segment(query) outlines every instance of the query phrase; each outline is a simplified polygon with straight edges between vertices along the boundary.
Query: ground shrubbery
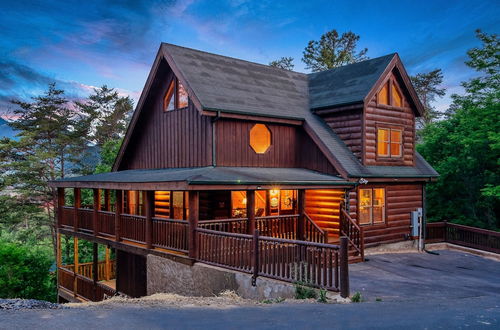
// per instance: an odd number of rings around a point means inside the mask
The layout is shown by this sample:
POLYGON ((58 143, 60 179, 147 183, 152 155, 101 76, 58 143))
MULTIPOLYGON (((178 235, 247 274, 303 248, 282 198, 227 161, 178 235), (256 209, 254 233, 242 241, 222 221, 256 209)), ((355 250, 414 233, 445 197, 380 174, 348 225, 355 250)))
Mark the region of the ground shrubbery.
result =
POLYGON ((49 253, 37 248, 30 248, 11 242, 0 240, 0 298, 16 298, 35 299, 51 301, 56 301, 55 275, 49 271, 54 262, 49 253))

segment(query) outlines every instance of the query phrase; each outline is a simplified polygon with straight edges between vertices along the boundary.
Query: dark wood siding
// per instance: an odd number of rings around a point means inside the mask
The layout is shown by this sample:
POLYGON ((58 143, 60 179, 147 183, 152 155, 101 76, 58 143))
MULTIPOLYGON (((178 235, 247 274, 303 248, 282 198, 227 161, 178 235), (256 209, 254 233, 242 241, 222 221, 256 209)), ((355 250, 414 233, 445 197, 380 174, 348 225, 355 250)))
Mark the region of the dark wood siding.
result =
POLYGON ((413 166, 414 161, 415 139, 415 117, 414 112, 410 105, 407 101, 407 97, 403 97, 404 105, 401 109, 377 104, 376 94, 368 103, 365 108, 365 146, 364 165, 396 165, 413 166), (393 127, 390 125, 396 125, 396 127, 403 130, 403 158, 391 160, 381 159, 377 159, 376 143, 377 139, 377 126, 385 127, 393 127))
POLYGON ((353 109, 330 113, 326 115, 322 115, 322 117, 325 121, 354 154, 361 160, 362 154, 362 120, 363 114, 362 109, 353 109))
MULTIPOLYGON (((365 236, 365 242, 368 246, 374 244, 395 242, 405 240, 405 235, 410 234, 411 212, 423 206, 422 199, 422 184, 377 184, 371 185, 369 184, 358 188, 385 188, 386 200, 385 223, 370 225, 363 225, 365 236)), ((357 219, 358 202, 357 197, 357 191, 352 191, 349 199, 351 217, 357 219)))
POLYGON ((133 132, 118 170, 151 168, 194 167, 208 166, 212 164, 212 126, 211 117, 201 115, 191 101, 187 109, 165 112, 163 110, 163 97, 168 87, 168 83, 172 77, 172 73, 166 63, 162 63, 142 111, 133 132))
POLYGON ((216 161, 218 166, 238 166, 261 167, 295 167, 295 157, 297 141, 296 130, 294 126, 271 124, 265 124, 271 132, 271 145, 267 151, 263 154, 257 154, 250 146, 249 138, 250 130, 255 124, 255 122, 231 120, 219 120, 216 124, 216 146, 217 154, 216 161))
POLYGON ((147 295, 147 280, 146 257, 126 252, 121 250, 117 250, 117 276, 116 283, 117 291, 125 294, 131 297, 141 297, 147 295))
POLYGON ((271 132, 271 147, 263 154, 258 154, 250 147, 249 140, 249 133, 255 122, 247 121, 225 120, 218 120, 216 123, 216 149, 217 155, 216 160, 217 166, 237 166, 260 167, 298 167, 310 169, 329 174, 337 174, 334 168, 328 160, 303 129, 302 127, 289 125, 277 124, 265 124, 271 132))

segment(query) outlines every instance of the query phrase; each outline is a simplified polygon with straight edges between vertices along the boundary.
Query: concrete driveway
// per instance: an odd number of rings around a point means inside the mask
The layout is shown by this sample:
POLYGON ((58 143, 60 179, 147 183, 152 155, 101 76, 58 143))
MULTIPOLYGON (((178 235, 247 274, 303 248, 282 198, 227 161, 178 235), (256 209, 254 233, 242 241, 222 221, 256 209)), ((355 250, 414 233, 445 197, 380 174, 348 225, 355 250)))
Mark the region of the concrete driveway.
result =
POLYGON ((447 250, 436 251, 439 255, 424 253, 383 254, 368 256, 368 262, 350 265, 350 278, 351 294, 358 290, 367 301, 374 301, 378 298, 384 301, 418 301, 439 300, 443 299, 452 300, 475 297, 492 296, 500 297, 500 262, 463 252, 447 250))

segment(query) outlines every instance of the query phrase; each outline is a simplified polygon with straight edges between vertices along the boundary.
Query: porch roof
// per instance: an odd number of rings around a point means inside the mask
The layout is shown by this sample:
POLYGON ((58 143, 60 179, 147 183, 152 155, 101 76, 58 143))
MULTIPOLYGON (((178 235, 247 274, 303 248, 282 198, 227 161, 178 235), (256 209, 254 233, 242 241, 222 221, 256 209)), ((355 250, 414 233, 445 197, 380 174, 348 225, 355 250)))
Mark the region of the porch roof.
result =
POLYGON ((339 177, 301 168, 272 168, 250 167, 209 167, 154 169, 137 169, 83 176, 65 178, 49 182, 51 186, 58 187, 102 188, 113 189, 158 190, 175 190, 218 189, 238 188, 245 189, 282 186, 291 187, 308 186, 308 187, 333 185, 338 186, 350 186, 355 184, 339 177))

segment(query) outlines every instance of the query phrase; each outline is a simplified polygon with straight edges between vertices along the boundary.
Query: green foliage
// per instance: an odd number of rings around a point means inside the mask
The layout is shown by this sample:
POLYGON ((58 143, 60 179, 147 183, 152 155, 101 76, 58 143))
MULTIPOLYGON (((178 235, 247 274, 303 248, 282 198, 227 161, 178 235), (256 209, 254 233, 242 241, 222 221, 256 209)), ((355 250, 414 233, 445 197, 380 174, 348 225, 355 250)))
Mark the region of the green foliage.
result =
POLYGON ((312 298, 316 299, 318 298, 318 294, 316 290, 312 287, 302 282, 298 282, 296 283, 295 284, 295 299, 308 299, 312 298))
POLYGON ((293 70, 294 68, 293 60, 295 60, 291 57, 281 57, 280 59, 272 61, 269 64, 269 66, 271 66, 287 70, 293 70))
POLYGON ((340 37, 338 32, 334 29, 322 35, 319 41, 311 40, 303 52, 303 56, 302 61, 306 64, 306 68, 316 72, 322 71, 348 64, 359 62, 369 58, 365 55, 369 49, 365 48, 358 52, 356 50, 357 43, 361 37, 350 31, 343 33, 340 37))
POLYGON ((419 126, 422 127, 439 118, 440 114, 435 109, 432 105, 436 98, 437 97, 441 97, 445 95, 445 88, 439 88, 443 81, 443 75, 441 69, 436 69, 432 71, 424 73, 420 73, 411 77, 412 83, 424 107, 424 112, 423 116, 419 118, 419 126))
POLYGON ((467 89, 464 95, 454 95, 452 105, 446 119, 429 125, 422 132, 423 143, 417 149, 441 175, 436 183, 428 185, 427 192, 428 209, 427 214, 430 221, 448 220, 467 225, 498 230, 500 226, 498 215, 500 211, 500 173, 499 169, 500 149, 500 139, 499 100, 500 96, 498 66, 498 38, 494 35, 486 35, 478 32, 478 36, 483 42, 483 47, 469 51, 470 60, 466 64, 484 74, 462 85, 467 89))
POLYGON ((352 295, 351 300, 351 301, 355 303, 359 303, 363 301, 363 300, 362 296, 360 292, 356 292, 352 295))
POLYGON ((382 298, 378 298, 378 297, 374 300, 377 302, 382 302, 382 298))
POLYGON ((96 168, 95 173, 103 173, 110 172, 114 163, 116 157, 120 149, 122 143, 122 139, 116 139, 110 140, 105 142, 101 149, 100 156, 101 160, 96 168))
POLYGON ((18 245, 14 243, 10 243, 0 240, 0 270, 0 298, 24 298, 54 301, 56 297, 55 280, 55 276, 49 273, 50 268, 53 260, 47 252, 40 249, 35 249, 18 245))
POLYGON ((327 291, 324 289, 320 289, 319 294, 318 302, 323 303, 327 303, 328 301, 327 295, 327 291))

